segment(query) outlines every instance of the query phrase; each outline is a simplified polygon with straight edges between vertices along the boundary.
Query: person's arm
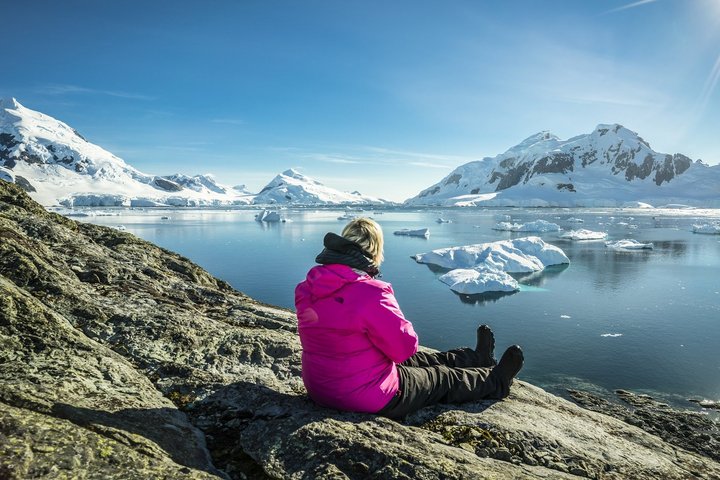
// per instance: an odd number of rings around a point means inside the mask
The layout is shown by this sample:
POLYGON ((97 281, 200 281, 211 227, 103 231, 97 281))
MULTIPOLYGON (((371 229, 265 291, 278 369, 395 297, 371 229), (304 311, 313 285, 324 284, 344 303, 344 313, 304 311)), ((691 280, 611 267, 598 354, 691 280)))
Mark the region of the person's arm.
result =
POLYGON ((401 363, 417 352, 418 344, 418 339, 411 323, 406 320, 390 288, 382 288, 379 300, 375 300, 368 307, 366 312, 367 316, 366 326, 368 336, 372 343, 394 362, 401 363))

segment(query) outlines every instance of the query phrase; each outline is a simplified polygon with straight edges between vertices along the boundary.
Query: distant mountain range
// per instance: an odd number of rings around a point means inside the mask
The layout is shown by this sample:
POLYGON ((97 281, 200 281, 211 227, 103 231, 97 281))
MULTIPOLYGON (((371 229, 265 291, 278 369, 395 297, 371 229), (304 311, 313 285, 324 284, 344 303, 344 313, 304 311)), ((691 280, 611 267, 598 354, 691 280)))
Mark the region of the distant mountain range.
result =
POLYGON ((250 192, 242 185, 231 187, 218 183, 211 174, 190 176, 178 173, 164 176, 150 175, 139 171, 111 153, 89 142, 70 126, 49 116, 24 107, 13 98, 0 100, 0 180, 13 181, 27 190, 34 199, 46 206, 60 205, 71 206, 194 206, 260 204, 293 204, 316 205, 343 204, 373 204, 392 203, 383 200, 362 195, 357 192, 347 193, 326 186, 293 170, 288 170, 277 176, 257 195, 250 192))
MULTIPOLYGON (((462 165, 440 181, 404 202, 411 206, 629 206, 642 202, 657 206, 673 203, 720 208, 720 166, 710 166, 678 153, 671 155, 654 152, 648 143, 635 133, 618 124, 598 126, 593 132, 563 141, 548 132, 539 132, 501 154, 462 165)), ((45 206, 201 206, 259 204, 298 205, 393 204, 389 201, 352 192, 343 192, 324 185, 292 169, 277 175, 257 194, 251 193, 242 185, 232 187, 219 184, 212 175, 152 175, 141 172, 111 153, 89 142, 67 124, 23 106, 14 99, 0 99, 0 179, 17 183, 45 206)))
POLYGON ((683 203, 697 206, 720 207, 720 166, 709 166, 699 160, 694 162, 686 156, 678 153, 672 155, 655 152, 638 134, 618 124, 600 125, 590 134, 576 136, 565 141, 546 131, 532 136, 501 154, 462 165, 441 180, 404 203, 410 205, 463 206, 477 205, 500 206, 614 206, 635 205, 641 202, 657 206, 672 203, 683 203))

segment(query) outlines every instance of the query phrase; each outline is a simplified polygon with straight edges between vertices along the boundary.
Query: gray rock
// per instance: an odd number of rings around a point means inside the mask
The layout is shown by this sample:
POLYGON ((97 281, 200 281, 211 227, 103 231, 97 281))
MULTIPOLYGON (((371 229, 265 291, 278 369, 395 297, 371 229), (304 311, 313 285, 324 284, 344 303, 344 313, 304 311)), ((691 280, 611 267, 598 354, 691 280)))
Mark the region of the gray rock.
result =
POLYGON ((44 210, 15 185, 0 181, 0 478, 224 478, 578 478, 720 478, 720 465, 708 457, 673 446, 660 437, 603 414, 593 412, 518 380, 508 400, 434 407, 412 414, 403 424, 371 415, 350 414, 316 407, 307 397, 300 376, 300 349, 293 312, 262 304, 236 291, 185 258, 118 230, 76 222, 44 210))

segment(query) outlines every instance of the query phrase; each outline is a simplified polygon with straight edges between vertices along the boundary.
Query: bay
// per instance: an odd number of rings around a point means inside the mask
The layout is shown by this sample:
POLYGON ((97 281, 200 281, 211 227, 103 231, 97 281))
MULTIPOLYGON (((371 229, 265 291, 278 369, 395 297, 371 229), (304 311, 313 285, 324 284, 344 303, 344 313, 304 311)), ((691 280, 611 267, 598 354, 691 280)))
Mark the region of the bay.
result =
MULTIPOLYGON (((646 393, 676 405, 688 406, 687 397, 720 400, 720 235, 692 234, 692 225, 720 220, 719 210, 670 211, 613 209, 436 209, 410 210, 400 208, 349 213, 372 217, 382 226, 385 236, 385 260, 382 279, 391 283, 406 317, 412 321, 423 345, 439 349, 474 345, 475 327, 489 323, 496 335, 498 357, 506 346, 519 343, 525 352, 526 364, 519 377, 556 393, 563 393, 565 388, 582 388, 602 394, 620 388, 646 393), (565 230, 581 228, 608 232, 608 241, 627 238, 654 243, 654 250, 624 251, 608 249, 602 241, 569 241, 556 232, 538 235, 564 250, 572 262, 568 267, 550 267, 540 274, 518 277, 522 290, 511 295, 459 296, 436 278, 444 272, 416 263, 410 256, 438 248, 480 243, 531 235, 491 230, 496 223, 508 219, 520 223, 542 219, 559 224, 565 230), (395 230, 429 227, 429 239, 394 235, 395 230), (451 222, 436 223, 439 217, 451 222)), ((256 223, 254 209, 105 210, 106 215, 91 210, 79 220, 122 228, 142 238, 184 255, 241 291, 265 303, 294 309, 294 287, 302 280, 322 247, 322 237, 329 231, 339 233, 346 222, 337 219, 346 212, 340 209, 282 209, 288 223, 256 223)))

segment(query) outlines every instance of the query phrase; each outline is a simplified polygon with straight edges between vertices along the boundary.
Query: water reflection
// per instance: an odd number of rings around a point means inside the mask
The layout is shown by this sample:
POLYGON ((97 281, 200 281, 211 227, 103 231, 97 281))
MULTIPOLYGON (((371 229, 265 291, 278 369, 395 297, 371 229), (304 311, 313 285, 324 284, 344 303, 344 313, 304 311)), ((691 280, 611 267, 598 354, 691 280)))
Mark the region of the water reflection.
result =
POLYGON ((543 270, 534 272, 522 273, 511 273, 510 275, 523 285, 537 287, 543 286, 548 280, 557 277, 571 265, 567 264, 561 264, 559 265, 554 265, 547 267, 543 270))
POLYGON ((487 292, 479 294, 474 294, 470 295, 466 294, 461 294, 454 292, 459 298, 462 303, 469 304, 479 304, 481 305, 489 303, 494 303, 501 299, 518 293, 518 291, 514 291, 510 292, 487 292))
MULTIPOLYGON (((569 267, 569 264, 563 264, 546 267, 544 270, 534 272, 516 273, 510 273, 521 285, 533 287, 541 287, 549 280, 557 277, 569 267)), ((491 302, 495 302, 504 297, 518 293, 518 291, 510 292, 487 292, 479 294, 461 294, 454 292, 459 298, 463 304, 483 304, 491 302)), ((424 264, 430 271, 439 276, 453 270, 432 264, 424 264)))

